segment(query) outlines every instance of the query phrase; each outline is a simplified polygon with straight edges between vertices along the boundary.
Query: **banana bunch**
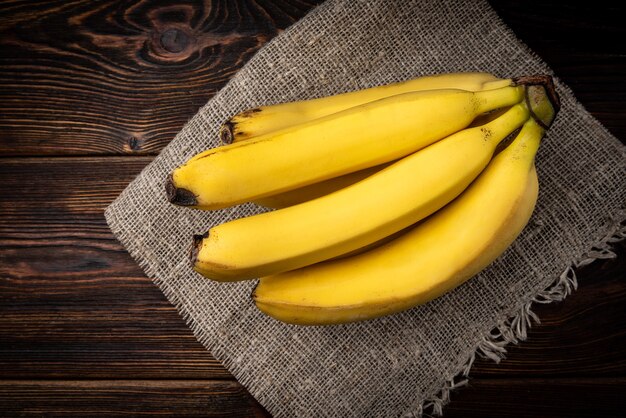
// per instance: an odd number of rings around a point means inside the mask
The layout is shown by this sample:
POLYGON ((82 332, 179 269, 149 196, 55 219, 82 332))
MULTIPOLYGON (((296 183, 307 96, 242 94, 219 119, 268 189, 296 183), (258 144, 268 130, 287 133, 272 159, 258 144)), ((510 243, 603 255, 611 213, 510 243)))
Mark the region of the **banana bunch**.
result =
POLYGON ((224 124, 219 134, 225 145, 201 152, 173 171, 166 182, 166 194, 171 203, 209 211, 252 201, 277 210, 226 222, 193 239, 192 260, 194 270, 215 281, 234 281, 261 278, 252 296, 259 310, 283 322, 305 325, 322 325, 359 321, 399 312, 434 299, 472 277, 496 259, 516 238, 530 219, 537 198, 538 182, 533 162, 541 140, 559 110, 559 101, 550 76, 532 76, 501 80, 487 73, 442 74, 318 99, 260 107, 237 114, 224 124))

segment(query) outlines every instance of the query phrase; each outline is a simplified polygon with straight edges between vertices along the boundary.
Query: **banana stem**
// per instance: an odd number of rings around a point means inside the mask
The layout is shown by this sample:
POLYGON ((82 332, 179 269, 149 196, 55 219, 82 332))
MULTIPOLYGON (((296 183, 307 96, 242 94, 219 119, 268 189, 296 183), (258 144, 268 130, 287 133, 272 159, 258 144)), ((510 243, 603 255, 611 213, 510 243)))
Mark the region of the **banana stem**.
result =
POLYGON ((513 79, 513 84, 521 86, 526 86, 525 99, 529 109, 532 118, 541 126, 547 130, 553 122, 560 108, 560 99, 555 87, 553 79, 550 75, 531 75, 518 77, 513 79), (545 109, 546 99, 547 97, 547 103, 551 106, 551 110, 545 109))

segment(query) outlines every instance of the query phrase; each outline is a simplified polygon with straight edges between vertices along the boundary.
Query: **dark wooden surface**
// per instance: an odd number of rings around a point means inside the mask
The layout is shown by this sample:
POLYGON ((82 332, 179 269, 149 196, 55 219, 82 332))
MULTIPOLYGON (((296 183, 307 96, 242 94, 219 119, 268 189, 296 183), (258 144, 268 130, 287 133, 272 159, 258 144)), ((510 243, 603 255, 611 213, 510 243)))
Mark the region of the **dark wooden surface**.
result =
MULTIPOLYGON (((110 233, 103 218, 103 210, 197 111, 263 44, 306 13, 318 0, 279 0, 191 2, 157 1, 4 1, 0 6, 0 407, 1 415, 68 416, 102 416, 155 414, 181 416, 269 416, 259 404, 199 344, 171 306, 110 233)), ((580 289, 564 302, 535 307, 543 323, 531 329, 528 341, 510 348, 507 359, 498 364, 478 359, 468 387, 454 392, 445 417, 625 417, 626 369, 626 244, 617 244, 618 259, 601 261, 578 271, 580 289)), ((620 42, 626 34, 622 21, 626 8, 596 2, 580 6, 509 0, 492 2, 504 21, 570 85, 581 102, 622 141, 626 141, 626 46, 620 42)))

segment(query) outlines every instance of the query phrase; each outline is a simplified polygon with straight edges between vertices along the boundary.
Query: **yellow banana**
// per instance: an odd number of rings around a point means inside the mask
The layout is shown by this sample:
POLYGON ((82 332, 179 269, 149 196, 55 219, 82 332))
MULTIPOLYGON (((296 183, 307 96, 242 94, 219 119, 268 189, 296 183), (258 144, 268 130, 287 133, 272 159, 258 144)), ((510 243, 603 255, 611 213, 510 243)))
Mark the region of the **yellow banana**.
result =
POLYGON ((290 207, 228 222, 212 228, 206 237, 197 243, 194 266, 197 271, 209 278, 222 281, 251 279, 298 268, 345 254, 375 242, 411 225, 438 210, 461 193, 488 164, 498 144, 528 119, 529 113, 526 102, 514 106, 501 116, 488 124, 460 131, 418 152, 406 157, 362 181, 320 198, 290 207))
POLYGON ((197 155, 173 172, 166 185, 167 195, 171 203, 203 209, 218 209, 280 193, 398 159, 416 151, 468 126, 477 115, 495 109, 510 106, 521 101, 525 90, 523 86, 510 82, 511 86, 476 92, 460 90, 434 90, 405 93, 361 105, 318 119, 254 138, 250 140, 208 150, 197 155))
POLYGON ((538 182, 534 164, 534 159, 545 131, 558 112, 558 98, 550 93, 555 100, 551 103, 546 99, 541 87, 532 87, 530 104, 533 110, 533 118, 527 121, 513 142, 496 156, 471 186, 454 201, 400 237, 381 247, 353 257, 329 261, 289 272, 261 278, 253 294, 256 305, 264 313, 284 322, 303 325, 323 325, 359 321, 399 312, 429 301, 458 286, 494 261, 515 239, 524 228, 533 213, 538 191, 538 182))
POLYGON ((291 102, 259 107, 245 111, 234 116, 225 123, 220 132, 220 136, 223 142, 227 144, 247 139, 332 114, 356 106, 394 95, 415 91, 442 89, 459 89, 473 91, 503 87, 509 84, 511 80, 502 80, 489 73, 451 73, 420 77, 407 81, 336 95, 303 101, 291 102))
MULTIPOLYGON (((255 200, 254 203, 269 208, 279 209, 291 206, 311 200, 331 193, 346 187, 364 179, 379 171, 393 163, 392 162, 372 167, 320 182, 289 191, 269 196, 255 200)), ((506 109, 499 110, 480 115, 468 126, 472 127, 482 125, 491 121, 503 113, 506 109)))

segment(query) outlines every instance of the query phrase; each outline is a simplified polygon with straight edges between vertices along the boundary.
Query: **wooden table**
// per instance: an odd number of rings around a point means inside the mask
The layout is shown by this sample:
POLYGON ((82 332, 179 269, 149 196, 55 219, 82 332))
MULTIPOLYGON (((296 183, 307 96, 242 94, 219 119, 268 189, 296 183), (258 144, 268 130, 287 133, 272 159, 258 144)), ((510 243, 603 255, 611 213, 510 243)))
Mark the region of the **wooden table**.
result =
MULTIPOLYGON (((103 210, 168 142, 186 122, 261 46, 312 8, 318 0, 279 0, 192 2, 158 1, 76 1, 4 1, 0 7, 0 402, 0 415, 58 415, 101 416, 153 414, 224 416, 269 416, 264 410, 196 340, 170 304, 114 238, 104 221, 103 210)), ((481 360, 475 365, 469 387, 454 393, 445 417, 593 417, 626 416, 626 308, 626 243, 617 245, 618 259, 598 262, 577 272, 581 288, 564 302, 535 307, 543 322, 531 330, 528 341, 509 350, 508 358, 499 365, 481 360)), ((570 85, 581 102, 622 141, 626 140, 626 61, 624 7, 613 8, 594 2, 579 6, 556 6, 555 2, 506 0, 492 3, 506 23, 570 85)))

